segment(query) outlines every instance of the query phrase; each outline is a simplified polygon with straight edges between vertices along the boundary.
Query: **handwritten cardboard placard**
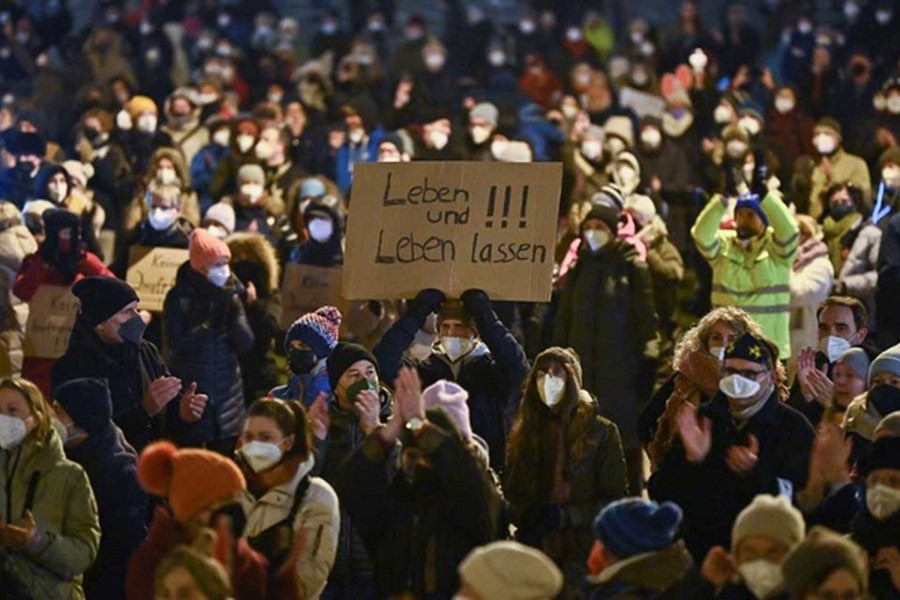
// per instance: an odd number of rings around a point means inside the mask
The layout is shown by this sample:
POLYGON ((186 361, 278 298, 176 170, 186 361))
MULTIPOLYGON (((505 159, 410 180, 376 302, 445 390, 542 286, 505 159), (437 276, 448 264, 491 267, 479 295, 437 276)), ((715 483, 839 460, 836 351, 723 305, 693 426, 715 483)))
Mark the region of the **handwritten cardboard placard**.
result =
POLYGON ((126 277, 126 281, 136 292, 140 299, 140 308, 157 312, 162 312, 166 294, 174 286, 178 269, 189 257, 188 249, 160 248, 155 247, 133 246, 129 252, 129 267, 126 277))
POLYGON ((79 308, 79 300, 71 292, 69 286, 41 285, 37 290, 29 303, 29 317, 26 325, 25 348, 25 355, 29 357, 56 359, 65 353, 79 308))
POLYGON ((342 312, 346 312, 348 304, 341 296, 342 280, 342 271, 340 267, 330 268, 291 263, 286 266, 281 291, 281 314, 280 325, 286 331, 295 320, 306 313, 314 311, 323 306, 330 305, 338 307, 342 312))
POLYGON ((661 97, 631 88, 627 87, 621 90, 619 94, 619 101, 621 106, 632 109, 639 118, 643 118, 648 116, 662 118, 665 111, 666 105, 665 100, 661 97))
POLYGON ((423 288, 438 288, 450 297, 458 297, 469 288, 482 288, 496 300, 549 301, 562 170, 559 163, 417 162, 360 164, 355 169, 352 207, 348 225, 343 287, 344 297, 350 300, 410 298, 423 288))

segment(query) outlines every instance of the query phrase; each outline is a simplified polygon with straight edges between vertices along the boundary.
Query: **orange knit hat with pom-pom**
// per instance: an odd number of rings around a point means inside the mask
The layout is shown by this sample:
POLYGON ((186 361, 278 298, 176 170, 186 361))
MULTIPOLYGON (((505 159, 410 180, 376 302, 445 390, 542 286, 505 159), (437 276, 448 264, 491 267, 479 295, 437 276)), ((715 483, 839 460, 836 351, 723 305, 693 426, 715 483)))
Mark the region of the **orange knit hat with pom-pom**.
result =
POLYGON ((197 272, 202 273, 219 259, 224 258, 227 260, 231 260, 231 252, 228 246, 224 241, 220 240, 204 229, 196 229, 190 234, 189 249, 189 259, 191 267, 197 272))
POLYGON ((178 449, 169 442, 157 442, 147 447, 141 454, 138 465, 139 481, 146 491, 154 495, 167 498, 177 520, 183 524, 196 514, 220 501, 232 499, 240 492, 246 490, 246 481, 240 469, 234 462, 223 456, 210 451, 199 449, 178 449))

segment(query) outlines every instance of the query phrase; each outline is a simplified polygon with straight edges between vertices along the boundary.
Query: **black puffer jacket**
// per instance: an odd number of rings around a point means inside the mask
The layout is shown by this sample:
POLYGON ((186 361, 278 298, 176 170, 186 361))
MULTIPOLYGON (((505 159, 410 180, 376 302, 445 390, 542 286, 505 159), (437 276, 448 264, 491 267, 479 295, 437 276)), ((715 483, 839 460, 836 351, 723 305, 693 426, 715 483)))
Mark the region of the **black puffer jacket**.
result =
POLYGON ((223 288, 218 288, 191 267, 189 261, 179 268, 175 285, 167 294, 164 306, 164 340, 169 364, 173 365, 173 373, 187 385, 196 381, 199 392, 209 395, 209 402, 199 424, 188 443, 195 444, 236 438, 245 415, 244 393, 238 354, 247 351, 253 345, 254 337, 246 317, 239 295, 244 289, 232 275, 223 288))

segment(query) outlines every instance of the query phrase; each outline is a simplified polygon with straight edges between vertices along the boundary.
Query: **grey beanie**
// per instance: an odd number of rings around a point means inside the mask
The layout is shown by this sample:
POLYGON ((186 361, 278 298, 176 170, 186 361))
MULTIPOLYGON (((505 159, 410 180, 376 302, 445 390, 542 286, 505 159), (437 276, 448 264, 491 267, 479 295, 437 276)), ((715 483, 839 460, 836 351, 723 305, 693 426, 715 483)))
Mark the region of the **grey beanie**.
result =
POLYGON ((866 380, 868 376, 870 365, 870 360, 868 355, 861 347, 852 347, 846 351, 837 359, 836 363, 842 363, 850 367, 859 378, 866 380))
POLYGON ((895 411, 882 418, 875 429, 874 434, 876 439, 883 437, 900 437, 900 411, 895 411))
POLYGON ((490 123, 493 127, 497 126, 499 116, 499 112, 496 106, 489 102, 482 102, 474 106, 469 113, 470 118, 482 119, 490 123))
POLYGON ((884 351, 872 362, 868 372, 867 385, 872 388, 872 381, 877 374, 884 373, 888 373, 900 377, 900 343, 884 351))

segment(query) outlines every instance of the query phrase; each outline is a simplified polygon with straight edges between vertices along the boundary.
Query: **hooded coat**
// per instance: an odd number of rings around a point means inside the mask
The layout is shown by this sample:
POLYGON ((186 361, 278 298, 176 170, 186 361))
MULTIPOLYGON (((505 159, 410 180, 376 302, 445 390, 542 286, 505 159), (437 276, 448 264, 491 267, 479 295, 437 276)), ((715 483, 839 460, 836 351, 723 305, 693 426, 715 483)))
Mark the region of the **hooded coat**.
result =
POLYGON ((178 186, 182 189, 181 200, 181 214, 194 227, 199 226, 201 218, 198 196, 191 189, 190 172, 180 151, 174 148, 162 147, 155 151, 148 161, 147 172, 143 180, 146 184, 141 187, 131 200, 123 216, 123 231, 130 232, 146 221, 149 214, 149 206, 146 193, 149 183, 156 180, 159 162, 163 159, 167 159, 172 162, 179 181, 178 186))
POLYGON ((53 600, 85 599, 81 578, 96 558, 101 536, 95 499, 87 476, 81 467, 65 458, 61 440, 52 428, 41 442, 32 433, 16 449, 0 451, 0 471, 3 481, 0 491, 0 506, 5 514, 11 514, 13 523, 20 523, 27 508, 33 513, 37 528, 36 542, 26 549, 11 551, 5 548, 0 556, 0 569, 9 569, 34 598, 53 600), (34 485, 35 492, 30 507, 26 507, 29 485, 34 485))
POLYGON ((13 292, 16 275, 25 257, 37 252, 37 244, 29 231, 23 224, 19 213, 11 203, 0 203, 0 377, 18 376, 21 372, 24 358, 24 338, 29 309, 28 303, 20 299, 13 292))
POLYGON ((281 381, 281 375, 275 363, 275 339, 278 329, 278 321, 280 310, 280 301, 278 288, 279 276, 279 264, 273 247, 262 235, 251 233, 236 233, 226 240, 232 255, 231 264, 236 276, 245 287, 251 284, 255 287, 257 299, 254 303, 244 302, 247 320, 253 333, 254 341, 249 351, 240 354, 239 359, 243 381, 245 398, 252 400, 263 396, 281 381))
POLYGON ((799 356, 803 348, 816 346, 818 342, 818 321, 816 313, 820 303, 831 293, 834 281, 834 269, 828 258, 827 246, 819 239, 812 238, 800 245, 790 278, 791 312, 791 328, 790 335, 792 356, 799 356))
POLYGON ((178 269, 175 286, 167 293, 164 305, 164 345, 175 375, 181 378, 183 382, 196 382, 200 393, 208 395, 209 401, 201 419, 189 434, 188 444, 202 444, 208 442, 233 440, 238 436, 245 416, 245 401, 242 375, 237 355, 251 349, 255 340, 240 297, 244 292, 244 286, 232 275, 223 288, 217 288, 187 262, 178 269))
POLYGON ((601 414, 617 424, 625 450, 638 448, 637 421, 640 403, 638 379, 645 356, 647 344, 655 339, 657 327, 651 276, 646 263, 639 261, 634 247, 623 240, 615 238, 597 253, 591 252, 586 244, 582 244, 577 263, 567 276, 566 285, 562 293, 554 327, 553 345, 572 348, 580 358, 584 373, 583 388, 597 398, 601 414))
POLYGON ((180 88, 172 92, 166 99, 163 107, 163 111, 167 118, 167 122, 159 129, 170 137, 175 148, 182 154, 187 165, 191 165, 194 158, 197 154, 210 140, 209 132, 200 119, 201 109, 190 100, 193 91, 180 88), (183 122, 175 122, 171 116, 171 106, 175 97, 187 98, 193 109, 191 115, 183 122))

